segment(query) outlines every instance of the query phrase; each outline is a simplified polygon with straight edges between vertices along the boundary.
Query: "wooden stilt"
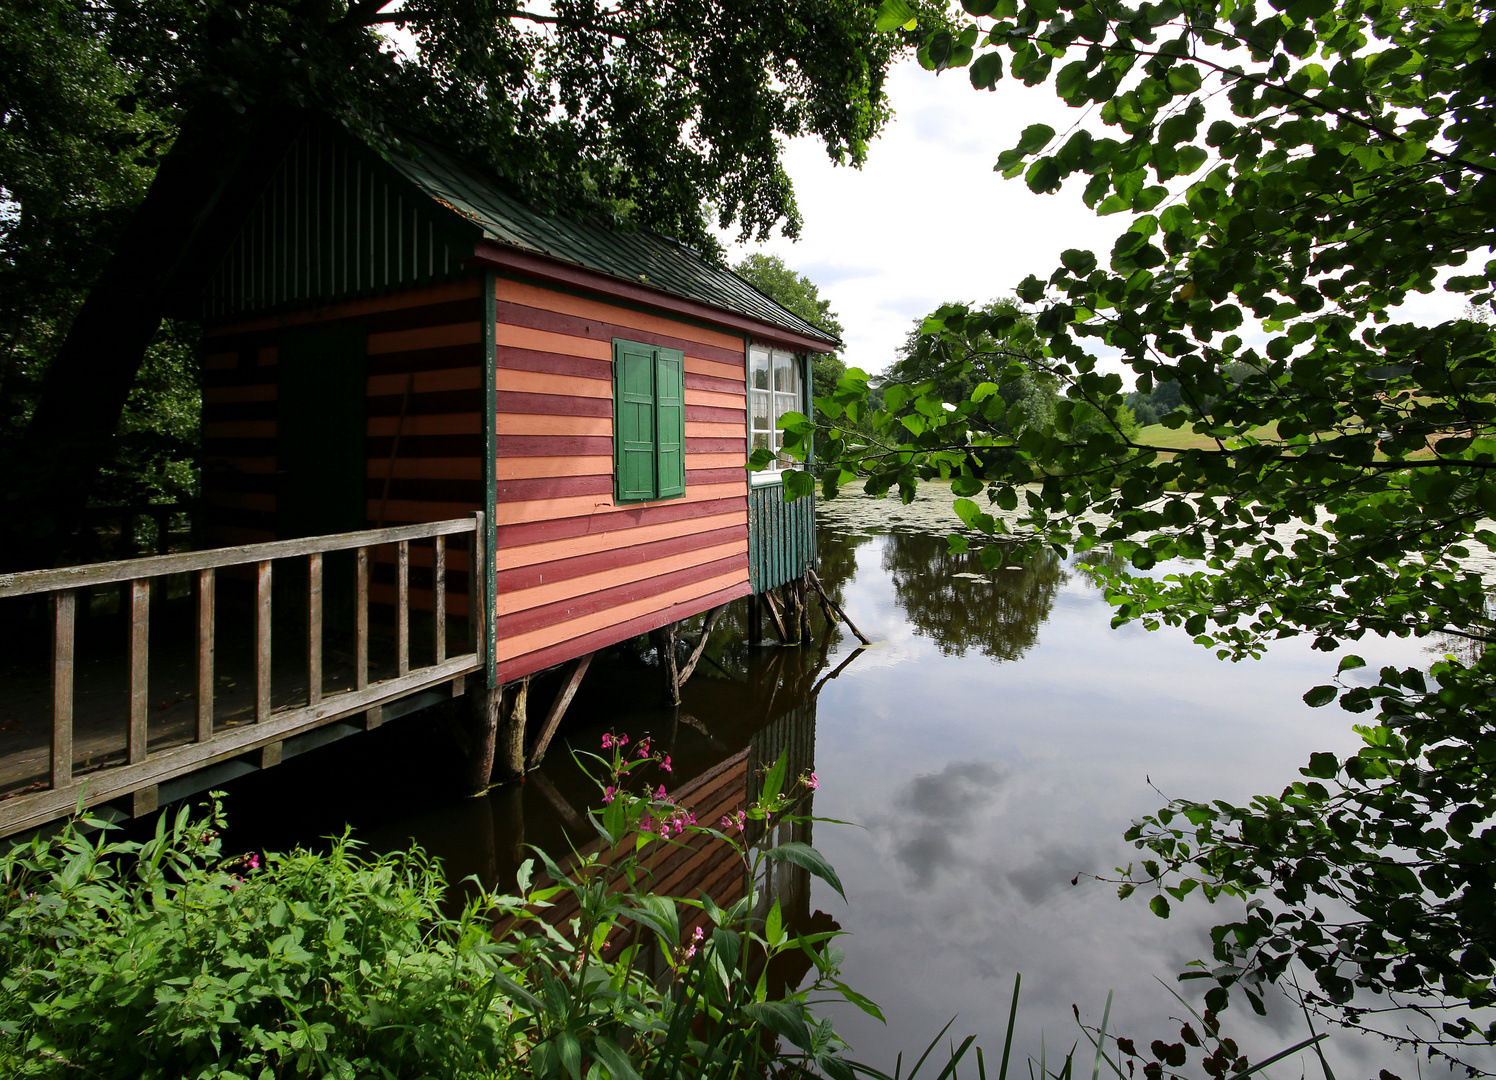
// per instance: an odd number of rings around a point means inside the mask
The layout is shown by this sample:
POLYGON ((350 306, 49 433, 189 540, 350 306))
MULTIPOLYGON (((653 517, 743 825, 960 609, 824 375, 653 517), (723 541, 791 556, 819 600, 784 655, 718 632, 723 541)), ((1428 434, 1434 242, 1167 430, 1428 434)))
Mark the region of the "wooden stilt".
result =
POLYGON ((677 681, 677 701, 679 698, 679 691, 690 678, 702 657, 711 633, 718 619, 725 609, 725 604, 712 609, 706 615, 700 637, 685 665, 680 672, 677 681))
POLYGON ((757 594, 752 594, 747 599, 748 606, 747 611, 747 638, 749 646, 761 645, 763 633, 762 612, 762 603, 757 594))
POLYGON ((574 696, 595 654, 590 653, 576 660, 569 677, 550 709, 537 736, 527 764, 529 770, 534 770, 544 757, 550 742, 574 696))
POLYGON ((496 740, 502 708, 503 687, 488 688, 479 680, 474 680, 475 684, 466 695, 469 705, 467 730, 469 735, 467 766, 463 778, 465 794, 478 795, 486 791, 490 783, 495 758, 496 740))
POLYGON ((762 596, 781 643, 788 643, 789 639, 773 590, 765 590, 762 596))
POLYGON ((680 704, 679 691, 679 680, 676 655, 676 648, 678 624, 672 623, 656 633, 656 648, 664 679, 664 695, 666 704, 672 706, 680 704))
POLYGON ((501 780, 508 781, 522 778, 525 770, 524 746, 527 722, 527 707, 529 676, 524 676, 516 685, 512 704, 499 729, 497 752, 498 773, 501 780))
POLYGON ((800 638, 803 644, 810 644, 813 640, 813 634, 807 577, 803 577, 794 583, 800 624, 800 638))
POLYGON ((864 645, 872 645, 871 639, 864 635, 850 619, 842 608, 829 596, 814 570, 810 570, 807 575, 810 584, 819 594, 824 605, 842 621, 864 645))

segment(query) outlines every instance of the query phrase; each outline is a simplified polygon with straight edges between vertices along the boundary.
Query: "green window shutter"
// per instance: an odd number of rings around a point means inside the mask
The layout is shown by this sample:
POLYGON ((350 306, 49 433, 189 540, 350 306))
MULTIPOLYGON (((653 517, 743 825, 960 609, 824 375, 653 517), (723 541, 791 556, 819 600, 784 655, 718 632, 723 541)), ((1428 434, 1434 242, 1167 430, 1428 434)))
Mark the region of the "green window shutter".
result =
POLYGON ((638 501, 656 498, 656 464, 654 372, 654 350, 647 346, 625 341, 614 340, 615 492, 618 501, 638 501))
POLYGON ((685 491, 684 434, 684 380, 683 353, 673 350, 657 348, 654 352, 656 437, 658 478, 657 495, 661 498, 683 496, 685 491))

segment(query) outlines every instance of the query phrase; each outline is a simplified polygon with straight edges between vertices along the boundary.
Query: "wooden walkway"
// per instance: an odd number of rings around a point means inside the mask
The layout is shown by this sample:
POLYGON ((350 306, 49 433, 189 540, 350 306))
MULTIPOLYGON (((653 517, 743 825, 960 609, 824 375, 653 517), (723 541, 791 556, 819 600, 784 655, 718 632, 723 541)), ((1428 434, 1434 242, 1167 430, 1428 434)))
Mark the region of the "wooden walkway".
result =
POLYGON ((51 650, 45 676, 18 663, 0 682, 0 837, 68 815, 80 802, 89 807, 129 796, 132 813, 155 809, 160 785, 248 753, 262 766, 276 763, 286 740, 352 716, 377 725, 381 708, 443 685, 460 694, 464 678, 483 669, 482 635, 465 617, 462 651, 449 656, 450 599, 459 600, 463 613, 482 610, 483 520, 464 519, 0 576, 0 604, 47 603, 51 650), (97 596, 118 589, 126 648, 91 659, 80 654, 80 610, 97 596), (175 589, 192 605, 184 635, 163 649, 161 617, 153 635, 152 614, 175 589), (347 590, 323 588, 328 557, 349 563, 347 590), (346 631, 328 625, 328 604, 349 617, 346 631), (386 626, 371 625, 371 609, 389 616, 386 626), (461 576, 461 596, 450 596, 449 579, 461 576), (412 590, 412 544, 420 587, 412 590), (220 610, 220 597, 241 602, 220 610), (449 537, 463 544, 449 553, 449 537), (412 635, 413 608, 420 633, 412 635))

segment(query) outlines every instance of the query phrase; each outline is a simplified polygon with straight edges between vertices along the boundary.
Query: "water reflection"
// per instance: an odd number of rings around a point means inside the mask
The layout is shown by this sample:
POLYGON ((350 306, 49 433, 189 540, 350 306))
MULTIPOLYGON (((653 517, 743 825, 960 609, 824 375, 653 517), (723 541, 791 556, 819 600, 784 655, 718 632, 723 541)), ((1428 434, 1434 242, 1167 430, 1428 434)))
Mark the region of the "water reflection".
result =
MULTIPOLYGON (((963 657, 970 649, 1000 662, 1020 659, 1037 643, 1039 628, 1048 616, 1060 587, 1067 579, 1063 562, 1051 550, 1024 562, 1010 560, 995 570, 985 571, 976 553, 953 554, 944 536, 899 531, 883 538, 882 566, 891 576, 896 598, 915 630, 933 641, 944 656, 963 657)), ((833 541, 825 546, 836 549, 833 541)))
MULTIPOLYGON (((442 858, 449 878, 504 882, 532 843, 556 854, 592 839, 583 817, 597 793, 563 748, 595 749, 604 730, 654 736, 675 758, 677 782, 728 777, 734 799, 745 799, 754 773, 787 746, 793 771, 814 768, 822 778, 814 810, 864 828, 826 826, 795 835, 825 852, 846 885, 850 904, 785 864, 774 881, 797 928, 846 928, 847 982, 885 1006, 886 1028, 851 1009, 835 1015, 860 1056, 891 1071, 896 1053, 922 1046, 952 1016, 992 1048, 1004 1028, 1013 971, 1025 974, 1017 1053, 1076 1039, 1071 1004, 1094 1024, 1109 988, 1118 991, 1112 1028, 1142 1040, 1178 1034, 1165 1019, 1182 1011, 1160 984, 1209 951, 1208 928, 1232 915, 1226 908, 1185 902, 1167 923, 1078 873, 1106 873, 1137 854, 1120 839, 1131 820, 1174 796, 1239 800, 1280 789, 1314 750, 1345 753, 1357 744, 1343 715, 1305 707, 1299 695, 1333 674, 1335 659, 1294 640, 1277 644, 1261 662, 1222 664, 1180 630, 1110 629, 1110 610, 1084 567, 1052 556, 987 573, 969 556, 951 556, 944 538, 950 500, 929 498, 930 528, 913 529, 920 510, 862 501, 828 507, 822 518, 821 579, 878 647, 861 652, 815 611, 815 641, 803 648, 747 648, 742 604, 720 621, 679 710, 659 708, 659 676, 648 648, 622 649, 596 661, 544 766, 527 783, 456 801, 445 787, 451 752, 438 722, 398 724, 238 783, 231 802, 239 846, 286 846, 354 824, 363 840, 382 850, 417 840, 442 858)), ((1261 1023, 1234 1007, 1227 1026, 1253 1055, 1275 1051, 1303 1038, 1302 1021, 1279 1000, 1261 1023)), ((1379 1046, 1336 1034, 1331 1064, 1364 1075, 1413 1071, 1379 1046)), ((1365 640, 1357 646, 1370 665, 1419 663, 1418 643, 1365 640)), ((727 866, 702 866, 696 883, 711 890, 743 887, 727 866)), ((554 686, 540 681, 530 712, 539 717, 554 686)), ((805 973, 787 969, 774 975, 791 985, 805 973)))

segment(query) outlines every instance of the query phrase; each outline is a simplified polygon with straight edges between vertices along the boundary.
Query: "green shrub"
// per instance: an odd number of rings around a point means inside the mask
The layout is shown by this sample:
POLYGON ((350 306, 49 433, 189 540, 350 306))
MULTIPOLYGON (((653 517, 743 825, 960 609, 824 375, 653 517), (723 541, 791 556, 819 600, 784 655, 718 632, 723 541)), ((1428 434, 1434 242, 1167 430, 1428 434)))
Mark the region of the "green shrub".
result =
POLYGON ((691 813, 663 796, 629 792, 630 775, 669 762, 646 748, 626 757, 620 741, 601 762, 607 805, 592 817, 602 847, 563 868, 542 854, 549 880, 536 887, 527 862, 516 895, 479 894, 455 919, 443 914, 444 883, 436 863, 418 850, 366 857, 346 834, 328 852, 222 858, 222 807, 196 818, 187 808, 160 818, 154 838, 144 843, 111 841, 101 822, 81 816, 51 839, 38 838, 0 856, 0 1068, 3 1075, 107 1078, 472 1077, 671 1078, 770 1072, 812 1065, 833 1078, 853 1075, 830 1023, 809 1016, 808 995, 828 992, 877 1010, 839 982, 828 934, 798 936, 784 927, 778 906, 751 892, 725 910, 709 899, 673 899, 649 893, 649 858, 665 846, 705 836, 727 844, 755 882, 766 859, 793 862, 841 887, 818 853, 802 843, 759 849, 745 842, 745 820, 761 822, 772 837, 814 780, 787 780, 783 759, 765 774, 760 798, 720 830, 696 824, 691 813), (767 999, 764 969, 774 955, 802 950, 818 968, 812 987, 776 1002, 767 999), (705 912, 711 931, 682 939, 682 912, 705 912), (544 919, 552 905, 565 898, 577 915, 559 930, 544 919))

